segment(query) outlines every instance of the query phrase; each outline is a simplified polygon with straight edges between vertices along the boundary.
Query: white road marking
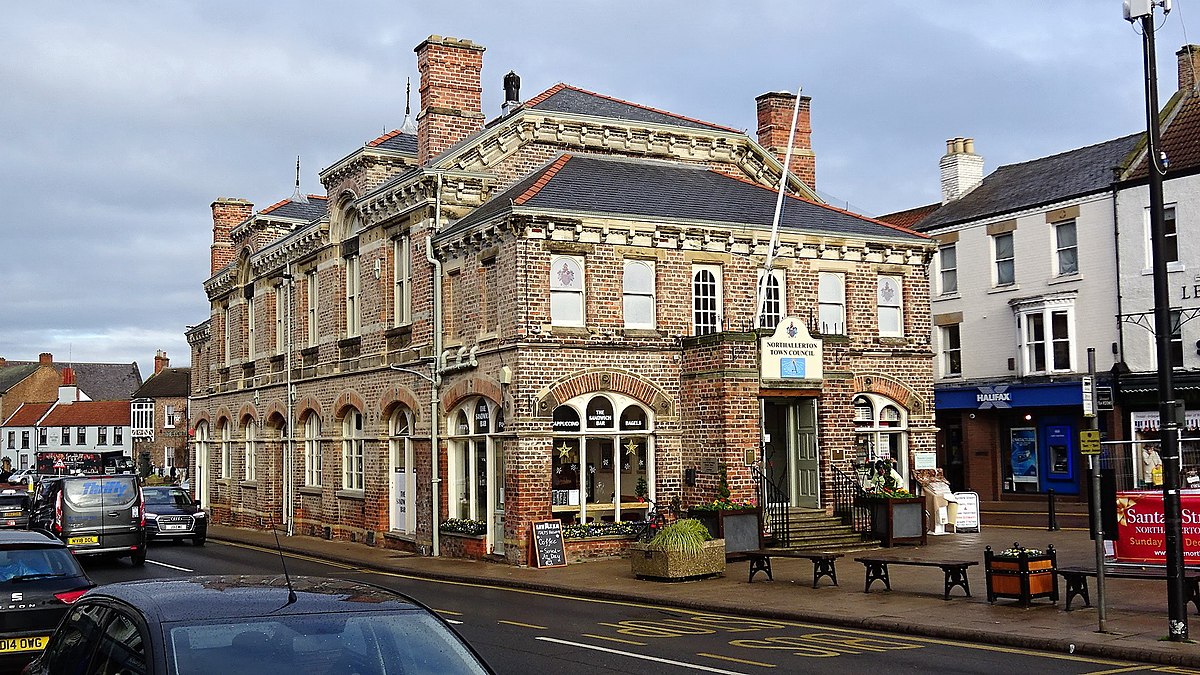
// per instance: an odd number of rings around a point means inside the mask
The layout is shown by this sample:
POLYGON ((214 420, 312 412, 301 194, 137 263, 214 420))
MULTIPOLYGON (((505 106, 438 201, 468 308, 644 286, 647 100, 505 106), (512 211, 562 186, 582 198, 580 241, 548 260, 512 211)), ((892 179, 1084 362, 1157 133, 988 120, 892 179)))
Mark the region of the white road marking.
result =
POLYGON ((184 572, 194 572, 195 570, 187 568, 156 561, 147 559, 146 563, 160 566, 184 572))
POLYGON ((460 625, 464 623, 463 621, 451 619, 444 619, 447 623, 456 625, 460 625))
POLYGON ((639 654, 590 644, 574 642, 548 637, 540 636, 533 639, 588 649, 625 656, 696 670, 724 675, 746 675, 735 671, 729 671, 701 665, 677 661, 654 656, 639 654))

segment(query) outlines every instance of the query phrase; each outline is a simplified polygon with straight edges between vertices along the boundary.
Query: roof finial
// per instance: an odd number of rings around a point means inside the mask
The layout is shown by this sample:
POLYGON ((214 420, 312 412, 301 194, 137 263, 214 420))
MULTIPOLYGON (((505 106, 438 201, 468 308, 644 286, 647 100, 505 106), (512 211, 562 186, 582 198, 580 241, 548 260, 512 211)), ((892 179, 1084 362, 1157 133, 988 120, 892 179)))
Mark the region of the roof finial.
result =
POLYGON ((290 200, 295 203, 307 204, 308 202, 307 196, 301 191, 300 184, 300 156, 297 156, 296 165, 295 190, 290 200))
POLYGON ((413 135, 417 134, 417 127, 411 117, 411 78, 406 78, 406 103, 404 120, 400 130, 403 133, 413 135))

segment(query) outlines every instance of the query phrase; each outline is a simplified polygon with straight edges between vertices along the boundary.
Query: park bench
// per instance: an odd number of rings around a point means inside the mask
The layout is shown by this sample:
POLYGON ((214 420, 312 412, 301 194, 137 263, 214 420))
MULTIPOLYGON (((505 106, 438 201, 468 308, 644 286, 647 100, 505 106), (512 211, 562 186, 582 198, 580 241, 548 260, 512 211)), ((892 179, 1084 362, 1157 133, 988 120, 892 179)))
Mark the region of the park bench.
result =
MULTIPOLYGON (((1091 607, 1087 579, 1097 577, 1097 570, 1083 567, 1060 567, 1055 571, 1063 577, 1066 587, 1066 596, 1065 611, 1071 611, 1071 604, 1074 597, 1079 596, 1083 598, 1086 607, 1091 607)), ((1105 567, 1105 579, 1133 579, 1162 581, 1166 579, 1165 569, 1148 568, 1111 568, 1105 567)), ((1191 602, 1200 614, 1200 570, 1188 569, 1183 571, 1185 580, 1185 604, 1191 602)))
POLYGON ((756 550, 729 552, 726 556, 727 562, 749 561, 749 576, 748 583, 752 583, 755 575, 759 572, 765 572, 769 580, 773 581, 770 557, 801 559, 807 559, 813 562, 814 569, 813 588, 817 587, 819 579, 823 577, 829 577, 834 586, 838 585, 836 574, 836 559, 843 556, 839 553, 821 552, 781 549, 760 549, 756 550))
POLYGON ((944 599, 949 599, 952 587, 962 587, 967 597, 971 596, 966 568, 978 564, 978 561, 962 560, 943 560, 914 558, 865 556, 855 558, 856 561, 862 563, 865 569, 865 585, 864 592, 869 592, 873 581, 882 580, 886 589, 890 591, 889 565, 900 565, 934 567, 941 568, 945 576, 944 599))

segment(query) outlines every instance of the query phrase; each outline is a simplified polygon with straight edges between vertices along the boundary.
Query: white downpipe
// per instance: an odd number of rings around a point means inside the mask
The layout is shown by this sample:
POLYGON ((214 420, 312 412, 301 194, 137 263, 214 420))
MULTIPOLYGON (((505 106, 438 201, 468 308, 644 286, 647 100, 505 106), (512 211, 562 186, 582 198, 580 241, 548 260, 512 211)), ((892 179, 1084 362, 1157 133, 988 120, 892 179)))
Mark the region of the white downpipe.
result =
POLYGON ((770 242, 768 251, 764 261, 764 273, 758 284, 756 302, 756 312, 753 325, 750 330, 755 330, 760 326, 765 306, 768 277, 771 273, 773 262, 778 244, 778 230, 789 169, 797 123, 801 96, 803 88, 798 87, 791 126, 789 134, 777 196, 772 225, 770 242))
POLYGON ((441 221, 440 214, 441 193, 443 176, 439 171, 436 182, 434 224, 425 241, 425 251, 428 262, 434 267, 432 328, 433 360, 431 365, 430 426, 431 464, 432 469, 431 484, 432 506, 431 510, 432 544, 431 556, 440 556, 440 477, 438 420, 439 386, 440 382, 439 363, 441 353, 442 309, 442 265, 433 254, 432 237, 440 228, 441 221))
POLYGON ((286 440, 283 461, 283 469, 282 484, 284 504, 284 517, 287 537, 294 535, 294 454, 294 432, 295 428, 293 387, 292 379, 293 323, 293 293, 294 281, 291 271, 291 262, 288 261, 285 270, 285 281, 287 292, 286 324, 285 395, 287 403, 286 440))

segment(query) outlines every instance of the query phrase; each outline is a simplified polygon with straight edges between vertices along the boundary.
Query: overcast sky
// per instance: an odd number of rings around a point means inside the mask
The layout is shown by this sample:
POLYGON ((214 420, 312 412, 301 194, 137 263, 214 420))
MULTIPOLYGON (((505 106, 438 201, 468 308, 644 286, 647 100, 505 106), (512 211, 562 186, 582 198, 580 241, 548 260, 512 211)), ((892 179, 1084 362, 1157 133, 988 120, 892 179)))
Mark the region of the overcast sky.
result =
MULTIPOLYGON (((812 100, 813 143, 817 159, 817 188, 832 203, 875 216, 939 200, 937 163, 950 136, 974 137, 988 174, 998 166, 1085 146, 1145 129, 1141 38, 1121 16, 1121 0, 1065 0, 659 1, 480 2, 160 0, 69 3, 50 0, 5 4, 0 62, 0 181, 8 196, 0 215, 4 235, 0 269, 0 358, 28 360, 47 350, 61 361, 139 363, 144 377, 151 372, 155 350, 166 349, 174 366, 189 365, 190 353, 183 332, 210 314, 202 284, 209 274, 210 203, 219 196, 242 197, 263 208, 292 194, 295 157, 303 158, 302 190, 323 194, 317 173, 404 119, 405 78, 417 79, 414 47, 430 34, 468 38, 484 46, 484 110, 490 119, 501 111, 503 74, 516 70, 526 100, 559 82, 755 133, 755 95, 801 85, 812 100)), ((1176 89, 1175 50, 1200 39, 1200 17, 1189 0, 1178 0, 1157 34, 1161 100, 1176 89), (1186 21, 1197 22, 1189 41, 1186 21)))

